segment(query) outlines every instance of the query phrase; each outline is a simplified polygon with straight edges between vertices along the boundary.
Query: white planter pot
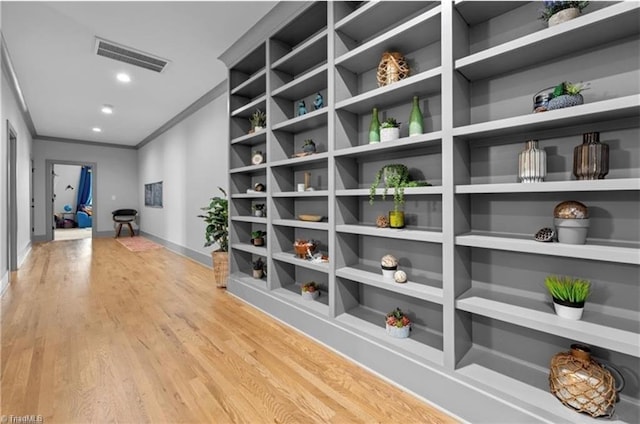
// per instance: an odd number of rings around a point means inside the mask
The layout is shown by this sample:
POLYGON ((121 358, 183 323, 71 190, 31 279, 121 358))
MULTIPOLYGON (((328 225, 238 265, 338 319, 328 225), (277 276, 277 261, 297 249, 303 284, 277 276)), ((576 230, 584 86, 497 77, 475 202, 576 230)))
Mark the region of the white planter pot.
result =
POLYGON ((313 300, 317 299, 320 295, 320 291, 318 290, 317 290, 313 292, 305 291, 307 292, 301 292, 301 295, 304 300, 313 300))
POLYGON ((389 269, 381 268, 383 277, 385 280, 394 281, 395 281, 394 276, 394 275, 397 270, 397 266, 389 269))
POLYGON ((261 210, 255 210, 254 212, 254 216, 258 217, 262 217, 263 215, 263 211, 261 210))
POLYGON ((567 244, 585 244, 589 225, 589 219, 570 219, 554 218, 554 223, 559 242, 567 244))
POLYGON ((567 319, 576 320, 580 320, 583 314, 584 307, 574 307, 562 305, 554 301, 554 307, 556 314, 560 317, 567 319))
POLYGON ((580 10, 577 8, 567 8, 569 9, 564 9, 556 13, 550 17, 548 22, 548 26, 551 27, 578 17, 580 14, 580 10))
POLYGON ((410 329, 411 328, 411 324, 401 327, 400 328, 386 324, 386 331, 389 336, 396 338, 405 338, 409 337, 410 329))
POLYGON ((261 126, 255 126, 254 128, 254 132, 258 132, 263 130, 265 128, 261 126))
POLYGON ((397 127, 393 128, 381 128, 380 131, 380 141, 383 142, 395 140, 399 138, 399 129, 400 128, 397 127))
POLYGON ((261 279, 263 276, 263 270, 253 270, 253 278, 257 279, 261 279))

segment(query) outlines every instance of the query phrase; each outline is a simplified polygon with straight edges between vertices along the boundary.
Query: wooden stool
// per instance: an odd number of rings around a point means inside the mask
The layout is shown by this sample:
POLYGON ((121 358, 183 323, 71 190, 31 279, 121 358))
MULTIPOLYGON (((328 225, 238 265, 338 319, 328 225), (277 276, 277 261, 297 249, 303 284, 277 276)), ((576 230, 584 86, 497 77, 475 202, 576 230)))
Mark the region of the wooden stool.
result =
POLYGON ((121 209, 112 212, 113 217, 113 221, 117 223, 116 233, 115 238, 119 237, 120 235, 123 224, 127 225, 129 229, 130 235, 132 238, 134 235, 134 231, 133 227, 131 223, 136 219, 137 215, 137 211, 132 209, 121 209))

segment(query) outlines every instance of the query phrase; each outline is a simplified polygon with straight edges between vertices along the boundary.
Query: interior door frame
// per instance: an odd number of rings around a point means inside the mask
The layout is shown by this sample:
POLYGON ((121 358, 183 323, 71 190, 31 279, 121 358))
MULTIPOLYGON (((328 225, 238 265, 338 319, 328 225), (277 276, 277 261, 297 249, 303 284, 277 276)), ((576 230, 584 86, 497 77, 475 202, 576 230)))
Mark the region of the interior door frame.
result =
POLYGON ((17 203, 17 133, 11 124, 9 120, 6 121, 8 146, 7 155, 7 191, 8 195, 7 204, 7 265, 9 273, 9 282, 11 279, 11 272, 18 270, 17 233, 18 224, 17 203))
POLYGON ((54 165, 65 165, 88 166, 92 167, 92 239, 98 236, 97 225, 99 213, 97 194, 98 167, 96 162, 91 162, 53 159, 45 159, 45 211, 46 241, 53 241, 54 237, 53 217, 54 211, 54 181, 53 177, 54 165))

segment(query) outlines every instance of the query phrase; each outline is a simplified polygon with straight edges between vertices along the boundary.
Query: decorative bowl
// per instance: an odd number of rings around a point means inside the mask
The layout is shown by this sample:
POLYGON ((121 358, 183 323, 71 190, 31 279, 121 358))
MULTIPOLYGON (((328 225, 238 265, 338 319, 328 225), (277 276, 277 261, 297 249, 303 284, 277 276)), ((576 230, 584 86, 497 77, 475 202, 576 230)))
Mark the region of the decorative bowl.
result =
POLYGON ((303 240, 299 239, 294 242, 293 246, 296 254, 299 258, 303 259, 307 258, 308 254, 313 254, 317 248, 317 242, 313 240, 303 240))
POLYGON ((319 215, 304 214, 300 214, 297 218, 303 221, 318 222, 322 220, 323 216, 319 215))

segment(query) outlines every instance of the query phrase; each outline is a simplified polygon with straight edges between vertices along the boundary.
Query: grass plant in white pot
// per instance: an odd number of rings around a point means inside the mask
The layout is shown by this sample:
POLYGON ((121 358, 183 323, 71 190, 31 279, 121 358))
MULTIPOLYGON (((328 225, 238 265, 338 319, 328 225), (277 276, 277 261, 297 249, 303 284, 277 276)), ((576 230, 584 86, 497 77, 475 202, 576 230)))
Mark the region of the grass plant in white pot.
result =
POLYGON ((545 285, 553 298, 554 308, 557 315, 563 318, 575 320, 580 320, 583 314, 585 302, 590 293, 591 287, 590 282, 587 280, 565 276, 548 275, 545 280, 545 285))

